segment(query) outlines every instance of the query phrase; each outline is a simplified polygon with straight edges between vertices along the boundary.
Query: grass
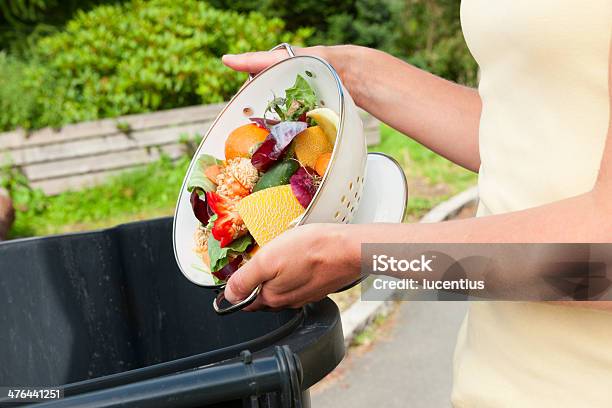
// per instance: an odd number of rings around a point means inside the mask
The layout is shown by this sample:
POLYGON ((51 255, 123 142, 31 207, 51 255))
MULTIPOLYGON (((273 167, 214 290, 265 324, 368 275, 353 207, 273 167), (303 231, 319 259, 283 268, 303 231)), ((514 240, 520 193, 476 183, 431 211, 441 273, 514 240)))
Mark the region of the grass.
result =
POLYGON ((44 202, 30 203, 16 200, 17 216, 10 235, 11 238, 43 235, 103 228, 126 222, 163 216, 172 214, 180 186, 189 163, 189 158, 183 158, 175 163, 166 158, 134 171, 127 172, 110 179, 107 183, 79 191, 66 192, 49 198, 42 195, 36 198, 44 202))
POLYGON ((381 143, 368 149, 372 151, 379 151, 390 155, 396 159, 403 168, 407 176, 409 188, 409 201, 405 221, 416 221, 430 209, 451 196, 475 184, 477 179, 476 174, 461 167, 440 156, 411 139, 383 124, 381 128, 381 143))
POLYGON ((364 329, 355 335, 350 345, 352 349, 371 345, 375 340, 381 336, 387 336, 392 326, 398 311, 398 302, 389 306, 384 312, 377 315, 374 318, 364 329))
MULTIPOLYGON (((45 235, 102 228, 126 222, 163 216, 172 215, 176 198, 190 159, 186 157, 174 162, 166 158, 138 170, 127 172, 111 179, 107 183, 80 191, 66 192, 49 198, 39 193, 14 197, 17 210, 17 218, 10 234, 11 238, 45 235)), ((439 202, 475 183, 476 176, 444 159, 389 127, 381 126, 381 143, 370 148, 371 151, 380 151, 395 157, 405 170, 409 181, 409 204, 406 216, 406 221, 414 221, 439 202)))

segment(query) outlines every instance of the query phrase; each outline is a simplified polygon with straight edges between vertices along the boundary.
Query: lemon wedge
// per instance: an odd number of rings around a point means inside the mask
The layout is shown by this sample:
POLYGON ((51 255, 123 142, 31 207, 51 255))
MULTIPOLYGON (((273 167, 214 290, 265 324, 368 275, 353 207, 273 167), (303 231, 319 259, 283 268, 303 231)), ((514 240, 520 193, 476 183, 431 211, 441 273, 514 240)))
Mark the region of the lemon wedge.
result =
POLYGON ((306 116, 314 119, 317 123, 323 130, 332 146, 335 144, 336 137, 339 125, 340 119, 337 113, 332 110, 328 108, 318 108, 307 112, 306 116))

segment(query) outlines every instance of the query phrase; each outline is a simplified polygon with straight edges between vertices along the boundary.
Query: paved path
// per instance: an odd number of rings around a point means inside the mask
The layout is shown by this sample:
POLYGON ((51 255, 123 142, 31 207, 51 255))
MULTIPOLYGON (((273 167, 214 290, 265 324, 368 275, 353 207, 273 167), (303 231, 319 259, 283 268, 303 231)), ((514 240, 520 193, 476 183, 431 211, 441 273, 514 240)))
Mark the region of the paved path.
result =
POLYGON ((329 378, 312 390, 312 408, 318 408, 433 408, 450 406, 449 398, 452 380, 452 358, 457 332, 467 308, 467 302, 402 302, 398 312, 389 321, 380 328, 381 334, 370 347, 354 349, 329 378))

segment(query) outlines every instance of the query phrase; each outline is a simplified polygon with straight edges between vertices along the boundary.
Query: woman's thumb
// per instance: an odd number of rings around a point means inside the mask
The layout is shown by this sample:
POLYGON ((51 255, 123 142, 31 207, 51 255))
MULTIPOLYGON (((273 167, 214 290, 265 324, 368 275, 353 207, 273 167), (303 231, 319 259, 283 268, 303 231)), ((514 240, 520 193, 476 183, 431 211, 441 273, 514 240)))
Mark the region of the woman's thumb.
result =
POLYGON ((251 294, 251 293, 259 284, 263 282, 262 277, 260 277, 256 268, 249 268, 250 261, 242 267, 231 276, 228 281, 224 292, 226 300, 232 303, 236 303, 244 299, 251 294))

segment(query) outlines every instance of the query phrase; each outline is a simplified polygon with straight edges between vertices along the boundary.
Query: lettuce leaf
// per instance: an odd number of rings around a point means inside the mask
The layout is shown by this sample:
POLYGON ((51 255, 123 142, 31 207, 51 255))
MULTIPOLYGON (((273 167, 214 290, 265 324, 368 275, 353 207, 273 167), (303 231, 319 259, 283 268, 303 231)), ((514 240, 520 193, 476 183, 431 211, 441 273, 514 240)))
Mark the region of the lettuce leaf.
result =
POLYGON ((187 184, 187 189, 190 193, 196 188, 200 189, 206 192, 212 192, 216 191, 216 184, 211 181, 204 173, 207 168, 211 166, 220 164, 221 162, 213 156, 205 154, 201 154, 197 159, 190 177, 187 184))
POLYGON ((272 111, 277 114, 281 121, 294 121, 298 120, 307 112, 317 107, 317 98, 314 91, 307 81, 299 73, 293 86, 285 90, 285 98, 275 97, 268 105, 265 113, 272 111))
POLYGON ((285 94, 285 107, 286 111, 289 111, 296 101, 301 106, 291 113, 291 117, 296 119, 300 117, 302 113, 304 113, 315 108, 317 104, 316 94, 309 84, 302 76, 298 74, 294 85, 290 88, 286 89, 285 94))
POLYGON ((234 255, 242 253, 253 243, 253 238, 248 234, 238 238, 231 242, 228 246, 221 248, 219 242, 210 234, 208 241, 208 252, 210 260, 210 266, 211 272, 215 272, 221 269, 228 264, 230 255, 234 255))
POLYGON ((218 215, 217 214, 213 214, 209 219, 209 220, 206 226, 205 227, 209 232, 211 231, 214 225, 214 222, 218 219, 218 215))

